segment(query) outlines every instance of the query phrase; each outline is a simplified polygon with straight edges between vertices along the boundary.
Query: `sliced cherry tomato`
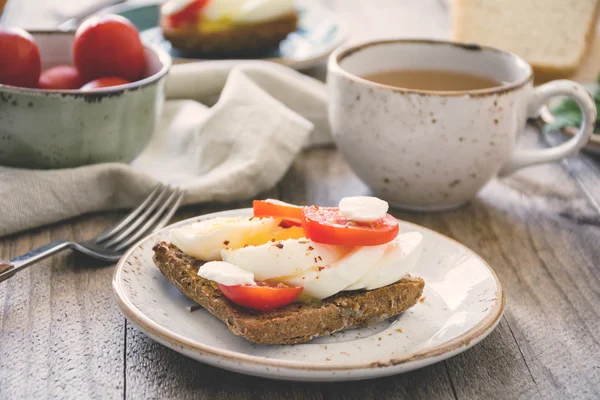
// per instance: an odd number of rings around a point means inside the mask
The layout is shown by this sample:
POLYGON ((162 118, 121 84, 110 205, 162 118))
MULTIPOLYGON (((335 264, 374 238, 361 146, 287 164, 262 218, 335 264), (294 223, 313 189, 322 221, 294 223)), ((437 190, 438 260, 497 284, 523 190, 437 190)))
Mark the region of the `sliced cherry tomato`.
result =
POLYGON ((245 308, 251 309, 264 312, 273 310, 284 306, 292 302, 302 291, 303 287, 291 287, 280 283, 274 286, 263 283, 260 283, 256 286, 229 286, 217 284, 222 293, 231 301, 236 304, 245 308))
POLYGON ((73 49, 74 63, 85 82, 102 77, 114 76, 133 81, 141 77, 145 64, 145 58, 144 49, 137 29, 130 21, 123 17, 115 15, 107 15, 87 19, 76 31, 73 49))
POLYGON ((79 89, 83 83, 80 75, 78 71, 75 67, 67 65, 60 65, 48 69, 42 72, 39 79, 39 88, 44 89, 60 90, 69 89, 79 89))
POLYGON ((19 28, 0 28, 0 84, 31 88, 37 88, 41 70, 41 62, 39 50, 32 36, 24 30, 19 28))
POLYGON ((186 22, 192 22, 196 21, 200 13, 200 11, 208 2, 208 0, 194 0, 188 4, 179 9, 176 9, 182 1, 174 1, 172 0, 163 6, 163 13, 166 13, 169 24, 174 27, 186 22))
POLYGON ((378 221, 371 223, 360 223, 348 220, 342 215, 337 207, 323 207, 311 206, 302 208, 302 225, 307 237, 314 241, 319 243, 343 246, 370 246, 388 243, 396 237, 399 231, 398 221, 392 216, 386 213, 386 217, 378 221))
POLYGON ((124 79, 117 77, 103 77, 105 78, 100 78, 89 82, 80 88, 83 91, 87 91, 102 88, 115 86, 122 85, 130 83, 130 82, 124 79))
POLYGON ((255 217, 266 217, 281 218, 292 223, 291 225, 300 225, 302 218, 302 207, 275 200, 253 200, 253 212, 255 217))

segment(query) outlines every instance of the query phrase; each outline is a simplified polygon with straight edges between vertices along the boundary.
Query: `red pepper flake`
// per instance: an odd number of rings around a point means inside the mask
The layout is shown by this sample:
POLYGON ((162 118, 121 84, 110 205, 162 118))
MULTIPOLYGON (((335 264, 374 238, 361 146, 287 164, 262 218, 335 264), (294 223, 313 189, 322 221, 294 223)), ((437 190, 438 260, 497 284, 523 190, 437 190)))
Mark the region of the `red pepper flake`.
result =
MULTIPOLYGON (((317 269, 319 272, 325 269, 325 267, 324 266, 320 266, 318 267, 317 268, 317 269)), ((317 278, 318 280, 318 277, 317 278)))
POLYGON ((323 260, 321 256, 316 257, 321 261, 323 260))
POLYGON ((314 257, 314 263, 317 263, 318 261, 317 257, 314 257))
POLYGON ((311 251, 315 249, 311 246, 309 246, 308 249, 308 251, 311 251))
POLYGON ((226 240, 222 243, 226 246, 231 242, 227 240, 226 240))
POLYGON ((249 218, 249 221, 251 221, 256 217, 254 216, 253 216, 249 218))
POLYGON ((274 245, 280 249, 283 249, 284 245, 282 243, 278 243, 274 245))

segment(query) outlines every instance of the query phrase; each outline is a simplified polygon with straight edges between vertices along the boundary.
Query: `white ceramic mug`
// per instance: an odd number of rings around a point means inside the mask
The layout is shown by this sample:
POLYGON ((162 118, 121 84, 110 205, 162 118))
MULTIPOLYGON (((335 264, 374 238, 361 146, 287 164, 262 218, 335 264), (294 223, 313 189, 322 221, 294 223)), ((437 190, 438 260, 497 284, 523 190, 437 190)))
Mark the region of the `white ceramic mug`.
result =
POLYGON ((555 81, 533 88, 533 77, 530 65, 514 54, 492 48, 441 41, 407 39, 376 41, 338 49, 330 57, 328 66, 329 118, 334 139, 356 174, 380 197, 401 208, 420 210, 440 210, 458 207, 473 198, 490 179, 531 165, 559 160, 575 153, 589 141, 596 117, 595 104, 584 88, 575 82, 565 80, 555 81), (582 127, 574 138, 554 148, 529 150, 515 148, 517 136, 525 127, 527 117, 535 117, 539 109, 552 97, 560 95, 569 96, 577 102, 583 111, 582 127), (360 78, 371 73, 403 69, 447 70, 489 77, 506 83, 502 86, 470 91, 431 91, 407 89, 385 85, 360 78))

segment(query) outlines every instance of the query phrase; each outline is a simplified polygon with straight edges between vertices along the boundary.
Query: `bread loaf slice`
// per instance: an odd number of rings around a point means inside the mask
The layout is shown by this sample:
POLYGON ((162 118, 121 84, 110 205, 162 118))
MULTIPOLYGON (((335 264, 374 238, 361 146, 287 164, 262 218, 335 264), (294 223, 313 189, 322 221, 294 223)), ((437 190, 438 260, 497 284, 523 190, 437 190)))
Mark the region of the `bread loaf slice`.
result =
POLYGON ((185 254, 172 244, 162 242, 154 246, 154 262, 171 283, 189 298, 199 304, 226 324, 232 333, 255 343, 266 344, 294 344, 306 342, 317 336, 327 335, 342 330, 373 325, 390 317, 397 315, 416 304, 423 292, 424 282, 421 278, 407 277, 391 285, 369 291, 360 291, 342 292, 315 304, 291 304, 282 308, 266 313, 253 312, 233 304, 209 281, 197 275, 198 270, 203 263, 185 254))
POLYGON ((494 47, 515 53, 523 58, 533 66, 536 83, 553 79, 567 77, 574 73, 581 62, 594 36, 600 0, 453 0, 453 40, 471 42, 494 47))

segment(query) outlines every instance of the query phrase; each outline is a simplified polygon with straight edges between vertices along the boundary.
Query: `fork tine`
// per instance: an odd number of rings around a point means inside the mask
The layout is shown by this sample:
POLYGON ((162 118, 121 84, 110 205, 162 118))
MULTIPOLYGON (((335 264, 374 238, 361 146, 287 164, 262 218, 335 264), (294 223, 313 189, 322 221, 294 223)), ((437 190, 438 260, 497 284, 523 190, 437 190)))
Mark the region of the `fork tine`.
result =
POLYGON ((136 217, 140 214, 143 210, 152 200, 159 191, 163 185, 158 183, 155 187, 145 200, 134 210, 122 219, 118 224, 106 231, 95 239, 96 244, 111 238, 121 230, 136 217))
POLYGON ((181 204, 184 198, 185 192, 183 191, 182 190, 175 202, 170 209, 165 215, 156 225, 153 230, 153 232, 157 231, 165 226, 171 219, 181 204))
POLYGON ((116 252, 122 250, 128 247, 136 241, 148 230, 173 202, 175 199, 175 203, 169 210, 167 217, 170 212, 172 217, 172 214, 177 208, 181 200, 182 195, 177 188, 162 205, 156 213, 140 228, 130 237, 123 242, 118 244, 115 248, 116 252))
POLYGON ((139 226, 143 223, 162 202, 165 197, 169 192, 171 190, 170 186, 166 186, 160 193, 156 199, 145 209, 143 213, 129 224, 126 229, 122 231, 119 235, 107 242, 101 245, 108 248, 120 243, 126 238, 139 226))

